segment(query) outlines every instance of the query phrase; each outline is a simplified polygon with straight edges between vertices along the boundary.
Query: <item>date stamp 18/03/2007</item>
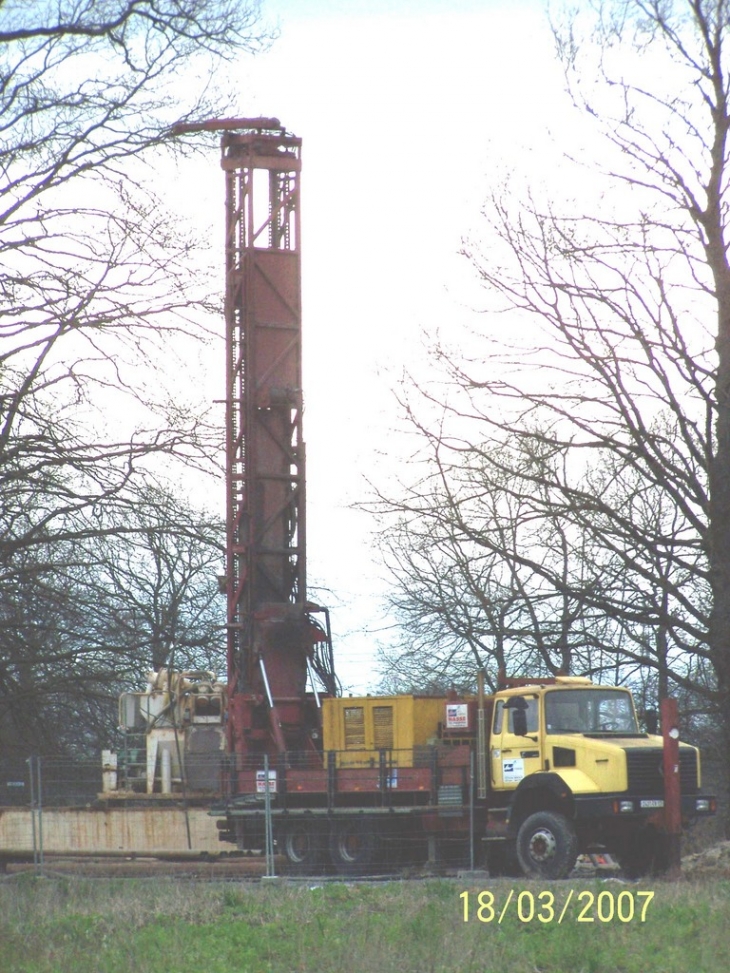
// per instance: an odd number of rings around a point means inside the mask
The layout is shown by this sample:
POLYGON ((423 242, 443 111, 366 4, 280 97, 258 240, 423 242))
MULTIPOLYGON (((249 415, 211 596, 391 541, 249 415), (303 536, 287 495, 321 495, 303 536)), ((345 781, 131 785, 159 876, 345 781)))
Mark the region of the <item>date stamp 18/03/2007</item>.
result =
POLYGON ((577 891, 571 888, 559 902, 552 891, 511 890, 498 900, 494 893, 488 890, 477 892, 464 891, 459 895, 462 905, 462 917, 464 922, 474 921, 500 924, 509 915, 513 913, 521 923, 539 922, 545 924, 574 921, 583 923, 646 922, 649 905, 654 897, 654 892, 623 889, 619 891, 605 889, 597 893, 589 890, 577 891))

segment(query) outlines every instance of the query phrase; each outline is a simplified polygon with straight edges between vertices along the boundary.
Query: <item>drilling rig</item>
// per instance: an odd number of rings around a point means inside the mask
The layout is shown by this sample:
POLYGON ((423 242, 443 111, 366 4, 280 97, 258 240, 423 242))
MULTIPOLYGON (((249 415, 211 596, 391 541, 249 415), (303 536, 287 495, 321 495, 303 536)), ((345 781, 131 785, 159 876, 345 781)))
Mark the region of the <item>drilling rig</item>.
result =
POLYGON ((226 570, 228 701, 228 749, 235 756, 319 751, 319 694, 334 695, 337 691, 328 611, 308 601, 306 577, 306 459, 302 428, 301 208, 300 203, 301 140, 285 131, 276 119, 254 119, 212 124, 223 128, 221 161, 226 183, 225 261, 226 271, 225 319, 227 372, 226 416, 227 563, 226 570))

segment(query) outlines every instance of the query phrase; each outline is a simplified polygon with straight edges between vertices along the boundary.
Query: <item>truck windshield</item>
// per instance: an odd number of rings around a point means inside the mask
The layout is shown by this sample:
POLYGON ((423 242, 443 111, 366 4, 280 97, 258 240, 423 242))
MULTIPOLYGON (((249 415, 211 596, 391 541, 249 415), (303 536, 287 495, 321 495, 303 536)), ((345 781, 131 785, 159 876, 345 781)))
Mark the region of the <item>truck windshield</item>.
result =
POLYGON ((545 719, 547 733, 575 732, 580 733, 611 732, 635 734, 639 732, 629 692, 621 690, 601 689, 582 689, 580 690, 557 690, 546 693, 545 700, 545 719))

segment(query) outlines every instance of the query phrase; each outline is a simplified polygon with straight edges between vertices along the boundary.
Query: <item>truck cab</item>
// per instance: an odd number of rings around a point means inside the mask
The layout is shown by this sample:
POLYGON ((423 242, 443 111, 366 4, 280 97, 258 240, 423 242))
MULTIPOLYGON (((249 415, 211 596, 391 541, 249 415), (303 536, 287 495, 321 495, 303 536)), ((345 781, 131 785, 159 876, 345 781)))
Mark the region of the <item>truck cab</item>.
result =
MULTIPOLYGON (((491 789, 488 834, 492 841, 504 841, 525 873, 548 878, 562 877, 570 871, 577 853, 604 850, 617 855, 636 874, 661 867, 664 855, 663 824, 664 794, 663 765, 663 739, 640 729, 630 691, 617 687, 594 686, 589 678, 557 677, 542 683, 537 681, 501 690, 494 697, 488 754, 491 789)), ((700 796, 700 752, 693 746, 679 743, 679 768, 682 822, 714 811, 714 798, 700 796)))
POLYGON ((558 677, 553 686, 506 690, 495 698, 491 736, 490 757, 491 785, 497 791, 514 790, 530 774, 556 769, 573 790, 590 792, 625 789, 626 783, 619 751, 612 745, 601 749, 596 740, 645 739, 647 735, 640 731, 631 695, 627 690, 610 687, 594 687, 589 679, 558 677))

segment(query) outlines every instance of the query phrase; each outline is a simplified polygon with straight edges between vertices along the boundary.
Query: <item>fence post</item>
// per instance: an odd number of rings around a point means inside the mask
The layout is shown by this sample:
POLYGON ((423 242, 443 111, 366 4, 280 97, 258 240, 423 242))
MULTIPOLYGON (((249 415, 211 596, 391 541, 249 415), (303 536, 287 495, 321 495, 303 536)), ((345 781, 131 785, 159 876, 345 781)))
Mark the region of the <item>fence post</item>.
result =
POLYGON ((30 811, 32 835, 34 872, 38 873, 38 860, 37 841, 36 818, 35 783, 35 757, 31 756, 26 762, 29 768, 30 790, 30 811))
POLYGON ((43 876, 44 868, 43 839, 42 808, 42 774, 40 757, 32 756, 26 760, 29 767, 30 787, 30 806, 33 852, 33 860, 35 873, 43 876))
POLYGON ((271 808, 271 801, 269 771, 269 759, 268 754, 264 754, 265 803, 265 843, 266 865, 266 878, 273 877, 275 873, 273 843, 273 832, 271 808))
POLYGON ((37 777, 37 792, 38 814, 39 855, 40 875, 44 875, 44 853, 43 830, 43 810, 42 787, 42 757, 36 757, 37 777))
POLYGON ((474 872, 475 866, 475 804, 474 800, 475 794, 475 753, 471 749, 470 756, 469 781, 469 815, 470 824, 469 828, 470 840, 470 869, 474 872))

